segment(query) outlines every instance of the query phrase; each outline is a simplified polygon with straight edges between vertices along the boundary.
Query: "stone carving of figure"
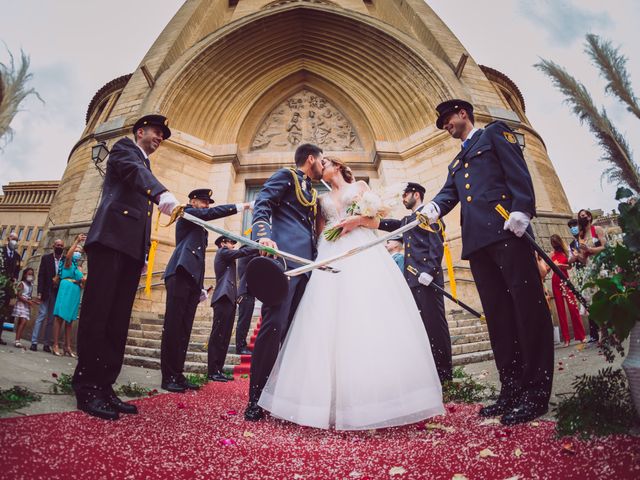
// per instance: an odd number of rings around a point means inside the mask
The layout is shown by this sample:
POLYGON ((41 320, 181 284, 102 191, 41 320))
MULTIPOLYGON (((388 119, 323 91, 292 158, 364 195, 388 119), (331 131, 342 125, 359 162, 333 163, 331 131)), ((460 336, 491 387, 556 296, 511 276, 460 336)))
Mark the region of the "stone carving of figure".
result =
POLYGON ((300 115, 298 112, 294 112, 291 119, 288 124, 286 129, 288 133, 287 139, 291 145, 297 145, 300 143, 302 135, 302 130, 300 124, 300 115))
POLYGON ((331 132, 331 125, 330 127, 320 115, 316 115, 316 111, 310 110, 309 115, 311 121, 312 135, 314 142, 318 145, 322 145, 329 142, 330 139, 328 137, 331 132))

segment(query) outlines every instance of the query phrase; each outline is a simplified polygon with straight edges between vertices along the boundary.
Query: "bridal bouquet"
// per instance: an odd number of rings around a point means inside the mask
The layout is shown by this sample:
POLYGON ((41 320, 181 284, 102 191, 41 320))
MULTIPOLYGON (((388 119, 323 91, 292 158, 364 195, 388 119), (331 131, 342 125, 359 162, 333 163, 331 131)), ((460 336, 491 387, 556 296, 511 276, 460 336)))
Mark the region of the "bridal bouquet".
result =
MULTIPOLYGON (((359 215, 370 218, 383 217, 397 204, 397 200, 402 198, 401 197, 407 184, 403 184, 399 187, 392 187, 386 191, 382 198, 372 191, 367 191, 355 198, 353 202, 347 207, 346 212, 349 215, 359 215)), ((343 228, 339 226, 335 226, 324 230, 324 236, 327 241, 334 241, 341 236, 343 228)))

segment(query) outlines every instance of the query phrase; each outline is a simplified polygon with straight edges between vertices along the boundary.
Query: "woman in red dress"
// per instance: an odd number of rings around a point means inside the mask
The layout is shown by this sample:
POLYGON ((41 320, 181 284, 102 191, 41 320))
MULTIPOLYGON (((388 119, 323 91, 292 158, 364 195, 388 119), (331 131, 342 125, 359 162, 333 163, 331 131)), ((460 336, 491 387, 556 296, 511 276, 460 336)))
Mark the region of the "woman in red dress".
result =
MULTIPOLYGON (((579 311, 577 301, 573 294, 562 282, 558 275, 555 272, 552 277, 552 290, 557 310, 560 327, 565 346, 569 346, 570 338, 565 303, 566 300, 572 322, 574 335, 575 339, 581 342, 585 342, 585 331, 579 311)), ((551 245, 553 249, 551 258, 567 277, 570 266, 568 260, 569 255, 565 243, 559 235, 554 234, 550 238, 551 245)))

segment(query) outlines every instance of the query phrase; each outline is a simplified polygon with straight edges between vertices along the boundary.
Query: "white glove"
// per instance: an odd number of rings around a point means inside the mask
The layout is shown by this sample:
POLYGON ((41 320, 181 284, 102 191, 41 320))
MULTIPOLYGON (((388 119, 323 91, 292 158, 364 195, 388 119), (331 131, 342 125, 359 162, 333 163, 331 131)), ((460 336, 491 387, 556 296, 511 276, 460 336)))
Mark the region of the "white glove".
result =
POLYGON ((145 276, 147 273, 148 267, 148 263, 145 259, 145 262, 142 268, 141 272, 141 276, 145 276))
POLYGON ((425 285, 425 286, 429 286, 433 280, 433 276, 425 272, 421 272, 418 278, 419 283, 425 285))
POLYGON ((159 200, 158 207, 161 212, 166 215, 170 216, 175 208, 180 205, 175 196, 169 191, 165 191, 160 195, 159 200))
POLYGON ((523 236, 530 222, 530 218, 528 214, 523 212, 514 211, 510 213, 508 220, 505 221, 503 229, 508 230, 514 233, 519 238, 523 236))
POLYGON ((440 211, 438 206, 432 201, 427 204, 421 209, 421 213, 428 218, 430 224, 435 223, 438 219, 440 215, 440 211))
POLYGON ((208 298, 208 293, 206 289, 202 289, 201 292, 201 296, 200 294, 199 301, 200 303, 204 301, 208 298))

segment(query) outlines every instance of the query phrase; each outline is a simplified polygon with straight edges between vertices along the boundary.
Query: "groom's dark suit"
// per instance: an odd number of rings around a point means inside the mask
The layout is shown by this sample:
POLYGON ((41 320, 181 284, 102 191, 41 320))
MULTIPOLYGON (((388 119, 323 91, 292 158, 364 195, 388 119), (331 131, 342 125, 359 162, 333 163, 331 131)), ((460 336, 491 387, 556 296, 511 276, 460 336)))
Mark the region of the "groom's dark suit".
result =
MULTIPOLYGON (((298 200, 296 192, 296 182, 300 187, 300 192, 307 201, 311 201, 313 188, 310 179, 299 170, 293 171, 285 168, 278 171, 267 180, 255 201, 252 231, 252 239, 258 241, 262 238, 268 238, 276 242, 278 248, 301 257, 312 259, 316 257, 315 236, 315 209, 309 206, 305 206, 298 200)), ((305 289, 309 275, 299 275, 289 279, 288 294, 280 305, 262 307, 262 323, 256 340, 252 358, 249 397, 249 402, 257 402, 277 357, 282 342, 305 289)), ((287 269, 299 266, 287 261, 287 269)))

